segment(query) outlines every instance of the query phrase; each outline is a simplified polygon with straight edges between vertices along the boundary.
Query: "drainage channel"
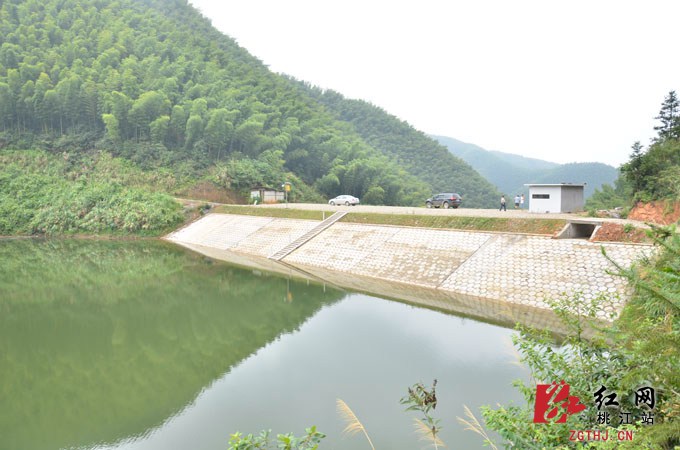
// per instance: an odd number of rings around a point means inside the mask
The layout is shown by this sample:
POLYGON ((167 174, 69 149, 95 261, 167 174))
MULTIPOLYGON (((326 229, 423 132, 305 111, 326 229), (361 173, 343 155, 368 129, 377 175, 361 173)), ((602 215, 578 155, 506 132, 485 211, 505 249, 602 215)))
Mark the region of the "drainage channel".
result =
POLYGON ((570 220, 555 238, 560 239, 590 239, 601 225, 601 221, 579 220, 570 220))

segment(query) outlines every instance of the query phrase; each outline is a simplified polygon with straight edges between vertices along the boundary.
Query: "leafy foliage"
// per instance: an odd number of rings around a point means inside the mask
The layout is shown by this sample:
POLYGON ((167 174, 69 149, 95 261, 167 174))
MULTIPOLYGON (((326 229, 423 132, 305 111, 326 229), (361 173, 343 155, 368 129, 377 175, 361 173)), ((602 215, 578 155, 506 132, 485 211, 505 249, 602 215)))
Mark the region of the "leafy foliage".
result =
POLYGON ((619 177, 614 182, 614 186, 607 184, 603 184, 600 189, 595 189, 594 194, 586 200, 585 207, 587 211, 605 210, 617 208, 628 209, 632 198, 632 188, 625 178, 619 177))
POLYGON ((661 123, 653 128, 659 133, 646 151, 640 142, 634 142, 629 161, 620 167, 621 175, 614 189, 603 189, 597 196, 592 206, 622 206, 621 199, 625 200, 626 206, 631 206, 638 201, 647 201, 667 199, 675 200, 680 197, 680 107, 675 91, 671 91, 664 100, 659 114, 656 118, 661 123))
MULTIPOLYGON (((306 434, 300 437, 296 437, 291 433, 277 435, 277 448, 284 450, 317 450, 321 441, 325 436, 323 433, 317 431, 316 427, 314 426, 305 429, 306 434)), ((263 450, 271 448, 270 430, 263 431, 257 436, 250 434, 244 436, 240 433, 235 433, 230 436, 230 450, 263 450)))
MULTIPOLYGON (((493 191, 479 176, 461 162, 448 157, 445 164, 419 166, 425 151, 404 141, 402 149, 411 146, 415 162, 399 156, 372 135, 363 135, 290 79, 273 73, 228 37, 221 34, 185 0, 122 0, 114 2, 75 0, 7 0, 0 5, 0 143, 17 148, 39 148, 55 152, 86 152, 96 147, 131 160, 144 169, 168 168, 197 180, 213 170, 224 174, 223 167, 253 164, 256 170, 243 170, 237 186, 250 187, 263 180, 276 185, 294 176, 303 200, 348 193, 366 199, 365 203, 416 205, 444 186, 443 180, 477 183, 478 188, 464 188, 470 193, 466 206, 485 206, 484 191, 493 191), (282 166, 265 157, 268 167, 262 165, 263 155, 276 155, 282 166), (434 167, 437 178, 427 175, 434 167)), ((393 142, 416 132, 404 125, 402 130, 381 130, 381 133, 396 133, 393 142)), ((382 122, 386 114, 376 116, 382 122)))
POLYGON ((661 123, 653 128, 658 132, 658 140, 676 139, 680 139, 680 104, 675 91, 670 91, 662 104, 659 114, 655 119, 659 120, 661 123))
POLYGON ((633 187, 635 193, 633 199, 645 201, 668 198, 675 199, 680 198, 680 184, 678 176, 680 172, 680 140, 672 138, 658 140, 650 146, 646 153, 634 151, 629 162, 623 165, 621 170, 624 177, 633 187))
POLYGON ((331 90, 323 91, 317 88, 313 88, 301 83, 307 92, 328 108, 338 119, 349 122, 364 140, 390 158, 396 161, 410 173, 428 184, 432 192, 458 192, 465 198, 464 206, 483 207, 494 207, 500 194, 493 186, 466 163, 453 155, 431 138, 413 128, 407 123, 364 101, 347 99, 340 94, 331 90))
MULTIPOLYGON (((119 232, 149 234, 157 234, 167 230, 178 224, 183 218, 180 205, 169 195, 154 191, 152 184, 154 180, 162 181, 161 173, 146 177, 127 163, 115 160, 106 155, 74 161, 49 155, 43 152, 23 152, 0 153, 0 209, 0 235, 17 234, 110 233, 119 232)), ((172 184, 171 180, 165 179, 166 185, 172 184)))
POLYGON ((443 442, 438 435, 441 431, 440 420, 433 417, 430 411, 435 409, 437 405, 436 388, 437 380, 435 379, 430 390, 421 383, 417 383, 408 389, 408 395, 400 400, 401 405, 407 405, 406 411, 419 411, 422 415, 422 419, 415 419, 416 432, 422 439, 431 442, 435 449, 445 446, 443 442))

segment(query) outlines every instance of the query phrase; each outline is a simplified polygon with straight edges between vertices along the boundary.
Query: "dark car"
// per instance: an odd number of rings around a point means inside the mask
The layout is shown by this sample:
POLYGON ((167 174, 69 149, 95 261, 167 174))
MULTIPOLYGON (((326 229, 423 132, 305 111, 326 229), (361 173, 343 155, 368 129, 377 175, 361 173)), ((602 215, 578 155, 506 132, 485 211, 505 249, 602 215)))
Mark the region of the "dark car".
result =
POLYGON ((426 205, 428 209, 433 207, 437 208, 441 207, 446 209, 449 208, 458 208, 462 202, 462 198, 459 194, 455 193, 440 193, 426 200, 426 205))

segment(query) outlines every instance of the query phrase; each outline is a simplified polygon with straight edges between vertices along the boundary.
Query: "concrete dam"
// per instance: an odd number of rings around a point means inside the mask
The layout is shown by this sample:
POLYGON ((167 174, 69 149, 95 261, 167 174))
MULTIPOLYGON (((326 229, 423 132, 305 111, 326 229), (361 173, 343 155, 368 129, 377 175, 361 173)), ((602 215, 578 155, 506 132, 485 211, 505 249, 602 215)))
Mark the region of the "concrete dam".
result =
POLYGON ((616 268, 602 253, 602 247, 611 259, 621 266, 630 267, 636 259, 650 256, 655 249, 649 245, 618 243, 593 243, 583 239, 554 239, 548 236, 346 223, 339 221, 344 213, 337 213, 324 221, 304 220, 212 213, 168 235, 166 239, 210 257, 239 265, 377 295, 507 325, 518 323, 560 331, 549 304, 551 300, 577 297, 587 301, 598 299, 598 318, 609 321, 618 314, 630 295, 626 280, 611 273, 616 268))

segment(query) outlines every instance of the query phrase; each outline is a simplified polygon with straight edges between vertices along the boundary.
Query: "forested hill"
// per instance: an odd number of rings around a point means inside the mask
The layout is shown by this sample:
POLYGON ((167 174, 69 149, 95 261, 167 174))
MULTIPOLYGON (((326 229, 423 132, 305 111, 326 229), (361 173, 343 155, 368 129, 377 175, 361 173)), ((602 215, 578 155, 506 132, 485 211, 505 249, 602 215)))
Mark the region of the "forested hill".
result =
MULTIPOLYGON (((454 189, 466 194, 466 206, 488 206, 493 189, 479 181, 477 175, 457 159, 441 157, 441 150, 436 150, 437 161, 425 156, 426 139, 405 125, 384 128, 378 133, 360 133, 366 127, 355 117, 349 125, 289 78, 272 73, 232 39, 220 33, 185 0, 5 0, 0 3, 0 147, 41 150, 68 157, 71 165, 82 155, 103 152, 130 160, 146 171, 170 170, 179 185, 205 178, 235 191, 246 191, 255 184, 277 186, 284 180, 292 181, 296 200, 319 200, 342 193, 360 196, 365 203, 420 205, 433 191, 454 189), (401 140, 399 150, 387 145, 401 140)), ((390 121, 372 118, 386 124, 390 121)))
POLYGON ((338 119, 352 124, 354 128, 365 141, 398 163, 412 174, 431 185, 435 192, 459 192, 464 198, 465 205, 472 206, 495 207, 500 195, 499 191, 464 161, 448 152, 446 148, 433 139, 380 108, 362 100, 347 99, 339 93, 329 90, 325 91, 307 86, 308 92, 335 114, 338 119))
POLYGON ((463 159, 488 180, 505 193, 511 195, 529 192, 524 184, 531 183, 560 183, 564 182, 581 183, 586 182, 585 193, 586 199, 605 184, 611 184, 618 176, 618 169, 602 163, 576 163, 562 164, 496 151, 490 151, 476 145, 463 142, 453 138, 441 136, 431 136, 447 147, 451 153, 463 159))

